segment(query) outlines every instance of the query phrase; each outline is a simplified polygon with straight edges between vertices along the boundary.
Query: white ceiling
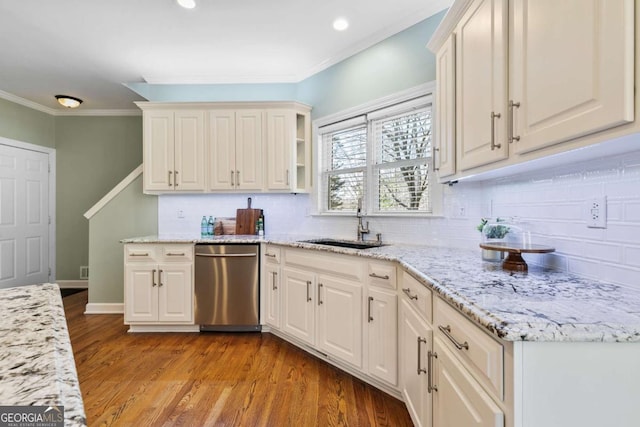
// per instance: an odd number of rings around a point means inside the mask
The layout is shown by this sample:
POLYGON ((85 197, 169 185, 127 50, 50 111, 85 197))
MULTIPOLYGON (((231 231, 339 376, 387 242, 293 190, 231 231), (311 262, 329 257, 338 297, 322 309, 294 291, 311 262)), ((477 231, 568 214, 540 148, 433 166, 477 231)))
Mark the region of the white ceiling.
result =
POLYGON ((172 0, 0 0, 0 92, 0 96, 55 114, 64 110, 55 102, 54 95, 65 94, 79 97, 85 101, 80 110, 133 110, 132 102, 143 99, 122 84, 132 82, 165 83, 254 83, 297 82, 438 12, 452 4, 451 0, 197 0, 197 8, 190 10, 181 8, 172 0), (351 26, 344 32, 333 31, 332 22, 338 16, 347 17, 351 26))

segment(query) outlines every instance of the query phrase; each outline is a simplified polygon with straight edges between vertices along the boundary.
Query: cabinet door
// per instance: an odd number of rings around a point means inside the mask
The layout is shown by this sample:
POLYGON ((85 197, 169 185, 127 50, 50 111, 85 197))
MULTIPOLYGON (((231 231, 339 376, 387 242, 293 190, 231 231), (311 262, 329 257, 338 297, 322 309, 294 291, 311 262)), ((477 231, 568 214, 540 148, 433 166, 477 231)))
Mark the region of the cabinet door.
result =
POLYGON ((437 174, 441 178, 451 175, 455 173, 455 34, 451 34, 436 56, 436 119, 434 161, 437 174))
POLYGON ((292 149, 295 143, 295 113, 291 110, 268 110, 266 113, 266 148, 267 190, 290 190, 292 185, 292 164, 291 155, 292 149))
POLYGON ((397 341, 397 318, 397 294, 375 289, 369 289, 367 299, 367 311, 366 318, 368 326, 368 373, 393 385, 397 385, 397 341))
MULTIPOLYGON (((420 427, 430 427, 432 423, 432 404, 431 395, 427 389, 427 364, 428 352, 432 347, 432 330, 416 313, 405 300, 402 299, 400 313, 400 356, 401 388, 405 403, 415 425, 420 427)), ((459 425, 467 427, 464 423, 459 425)))
POLYGON ((515 152, 522 153, 608 128, 634 120, 634 1, 566 0, 559 2, 551 0, 517 0, 512 3, 513 13, 512 67, 510 71, 512 100, 521 104, 515 109, 514 134, 521 139, 514 142, 515 152))
POLYGON ((162 322, 193 322, 193 303, 192 296, 193 292, 192 279, 192 264, 159 264, 158 291, 159 291, 158 306, 158 320, 162 322))
POLYGON ((143 141, 143 165, 144 187, 144 191, 173 190, 174 179, 173 175, 174 169, 174 145, 175 141, 174 128, 174 115, 173 111, 150 111, 144 113, 143 141))
POLYGON ((180 110, 175 112, 175 116, 174 189, 186 191, 205 190, 204 147, 204 111, 184 111, 180 110))
POLYGON ((508 158, 508 146, 506 139, 507 75, 508 17, 507 0, 476 0, 470 6, 456 28, 456 163, 459 170, 465 170, 508 158))
POLYGON ((264 184, 263 171, 263 135, 262 110, 240 110, 236 112, 236 155, 235 159, 236 165, 236 189, 241 190, 261 190, 264 184))
POLYGON ((125 313, 124 317, 125 323, 136 322, 158 321, 158 298, 157 281, 158 267, 154 264, 140 264, 128 265, 125 265, 125 313))
POLYGON ((433 422, 436 427, 502 427, 504 423, 504 414, 488 395, 473 378, 459 361, 436 339, 434 345, 434 351, 437 356, 434 361, 434 384, 437 389, 434 394, 433 422))
POLYGON ((208 171, 209 190, 234 190, 236 182, 235 177, 236 163, 235 165, 236 149, 236 129, 235 112, 232 110, 217 110, 208 112, 208 158, 209 162, 208 171))
POLYGON ((362 284, 326 276, 318 276, 316 303, 318 307, 318 334, 317 345, 323 351, 357 367, 362 368, 362 284))
POLYGON ((280 329, 280 269, 281 268, 271 265, 264 265, 265 275, 264 274, 265 283, 264 287, 265 297, 265 314, 264 319, 265 323, 273 328, 280 329))
POLYGON ((315 309, 314 302, 315 278, 313 274, 288 268, 284 268, 282 271, 283 308, 282 306, 282 330, 303 341, 314 346, 315 340, 315 309))

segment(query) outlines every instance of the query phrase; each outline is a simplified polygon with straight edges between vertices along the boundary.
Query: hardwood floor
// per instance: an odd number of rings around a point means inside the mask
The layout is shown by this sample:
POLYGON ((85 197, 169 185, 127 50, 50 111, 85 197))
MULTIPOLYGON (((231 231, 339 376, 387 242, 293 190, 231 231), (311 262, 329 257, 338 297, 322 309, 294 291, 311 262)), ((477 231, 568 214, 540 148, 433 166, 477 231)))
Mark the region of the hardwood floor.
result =
POLYGON ((79 379, 89 426, 154 426, 165 425, 198 426, 407 426, 412 425, 408 412, 402 402, 329 365, 271 334, 196 333, 128 334, 121 315, 83 315, 88 296, 86 291, 63 298, 79 379))

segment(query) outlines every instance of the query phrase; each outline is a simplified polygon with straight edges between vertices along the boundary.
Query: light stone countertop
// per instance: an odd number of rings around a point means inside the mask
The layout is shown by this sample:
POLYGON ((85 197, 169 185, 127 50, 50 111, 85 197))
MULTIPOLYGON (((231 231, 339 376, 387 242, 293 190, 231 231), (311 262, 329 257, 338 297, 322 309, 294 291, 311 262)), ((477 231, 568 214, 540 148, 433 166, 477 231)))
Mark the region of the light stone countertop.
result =
POLYGON ((217 236, 212 239, 204 239, 181 236, 150 236, 123 240, 122 243, 267 243, 399 262, 401 266, 413 276, 498 338, 508 341, 567 341, 640 342, 640 292, 617 285, 529 265, 529 274, 505 272, 498 264, 481 261, 480 251, 402 244, 393 244, 371 249, 359 250, 324 246, 298 241, 312 239, 313 236, 269 236, 265 237, 251 236, 217 236))
POLYGON ((65 426, 86 426, 86 418, 60 292, 58 284, 42 284, 0 289, 0 378, 0 405, 13 405, 64 406, 65 426))

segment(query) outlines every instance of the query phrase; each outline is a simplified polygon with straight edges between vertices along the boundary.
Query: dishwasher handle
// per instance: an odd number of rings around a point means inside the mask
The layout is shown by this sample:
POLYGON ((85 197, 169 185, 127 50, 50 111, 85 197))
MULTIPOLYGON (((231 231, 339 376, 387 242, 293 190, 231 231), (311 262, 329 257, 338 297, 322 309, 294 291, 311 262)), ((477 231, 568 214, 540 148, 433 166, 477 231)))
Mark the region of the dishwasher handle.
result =
POLYGON ((197 258, 198 257, 207 257, 218 258, 237 257, 256 257, 257 253, 235 254, 212 254, 196 253, 197 258))

